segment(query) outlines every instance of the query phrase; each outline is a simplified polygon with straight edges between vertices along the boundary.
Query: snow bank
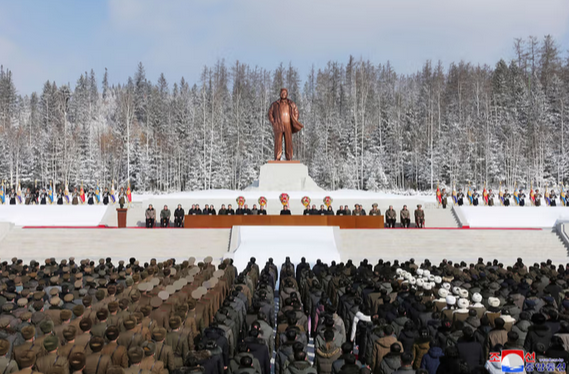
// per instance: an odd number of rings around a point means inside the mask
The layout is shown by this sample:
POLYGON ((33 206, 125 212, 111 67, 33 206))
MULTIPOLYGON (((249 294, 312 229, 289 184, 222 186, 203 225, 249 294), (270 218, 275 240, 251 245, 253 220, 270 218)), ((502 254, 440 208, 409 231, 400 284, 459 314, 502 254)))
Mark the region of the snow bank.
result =
POLYGON ((508 207, 498 206, 492 207, 480 206, 476 207, 472 206, 455 207, 455 209, 460 210, 467 222, 461 223, 471 227, 522 228, 550 228, 554 227, 557 221, 569 221, 569 208, 565 207, 527 207, 512 206, 508 207))
POLYGON ((275 265, 280 266, 288 255, 293 263, 298 264, 303 256, 313 266, 318 258, 327 263, 334 261, 340 262, 340 254, 337 250, 333 227, 296 227, 274 226, 270 227, 248 226, 240 226, 237 233, 235 229, 233 233, 239 235, 239 244, 233 256, 235 266, 239 269, 245 269, 251 257, 255 257, 258 265, 262 268, 270 256, 273 258, 275 265))
POLYGON ((19 226, 98 226, 101 222, 108 208, 107 206, 100 205, 91 206, 85 205, 0 205, 0 222, 9 222, 19 226))

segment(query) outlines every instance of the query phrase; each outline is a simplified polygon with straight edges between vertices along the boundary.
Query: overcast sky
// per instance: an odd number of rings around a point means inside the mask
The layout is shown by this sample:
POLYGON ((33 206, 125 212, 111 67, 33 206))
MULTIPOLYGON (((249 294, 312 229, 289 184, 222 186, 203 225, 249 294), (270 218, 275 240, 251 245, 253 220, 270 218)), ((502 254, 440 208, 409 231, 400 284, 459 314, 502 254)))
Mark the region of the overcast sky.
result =
POLYGON ((425 60, 442 60, 445 65, 462 59, 470 62, 494 65, 500 57, 513 58, 513 39, 519 37, 553 35, 566 55, 569 45, 569 0, 293 0, 285 1, 263 0, 106 0, 94 1, 60 0, 56 1, 34 0, 22 1, 0 0, 0 64, 12 70, 19 93, 26 94, 40 90, 46 80, 55 80, 58 84, 70 82, 73 87, 81 72, 94 69, 100 83, 106 66, 111 83, 125 82, 135 72, 138 62, 143 62, 149 79, 155 81, 162 71, 170 84, 184 76, 191 83, 198 82, 201 69, 221 58, 231 63, 236 60, 269 69, 275 68, 281 62, 290 63, 299 68, 303 78, 313 65, 318 68, 333 60, 345 63, 351 54, 380 64, 390 60, 398 73, 412 73, 421 67, 425 60))

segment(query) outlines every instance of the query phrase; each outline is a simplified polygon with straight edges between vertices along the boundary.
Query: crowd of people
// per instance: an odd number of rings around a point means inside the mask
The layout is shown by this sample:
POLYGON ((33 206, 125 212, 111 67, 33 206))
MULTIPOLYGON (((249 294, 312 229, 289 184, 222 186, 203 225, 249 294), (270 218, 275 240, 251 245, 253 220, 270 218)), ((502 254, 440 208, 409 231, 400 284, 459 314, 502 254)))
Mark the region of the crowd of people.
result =
MULTIPOLYGON (((118 196, 116 196, 113 188, 110 192, 107 187, 101 192, 92 188, 85 192, 81 189, 75 187, 70 191, 61 189, 60 187, 56 193, 49 188, 27 188, 19 193, 12 188, 7 194, 7 204, 12 205, 22 204, 25 205, 46 205, 51 204, 62 205, 67 204, 76 205, 85 204, 90 205, 101 204, 105 205, 112 204, 116 202, 122 207, 127 203, 127 193, 123 187, 119 189, 118 196)), ((0 203, 4 202, 0 199, 0 203)))
POLYGON ((279 269, 271 258, 261 267, 253 257, 242 272, 228 258, 216 266, 209 256, 197 264, 194 257, 180 263, 175 260, 140 262, 134 258, 114 264, 110 258, 95 261, 46 259, 44 265, 32 260, 28 265, 15 258, 1 263, 0 369, 4 373, 43 374, 303 374, 502 373, 500 362, 494 358, 504 350, 516 349, 535 354, 536 363, 526 370, 544 373, 561 373, 569 360, 569 264, 556 266, 549 261, 527 265, 520 258, 508 267, 497 261, 468 264, 443 260, 438 266, 427 260, 420 264, 411 259, 405 262, 393 261, 328 263, 318 260, 312 267, 304 258, 295 266, 288 257, 279 269))
MULTIPOLYGON (((205 204, 203 211, 198 204, 193 204, 187 215, 268 215, 264 205, 259 208, 254 204, 251 210, 246 203, 234 210, 230 203, 227 207, 223 203, 218 213, 213 204, 205 204)), ((321 205, 319 210, 314 204, 311 209, 308 205, 302 215, 319 216, 366 216, 366 212, 361 205, 355 204, 354 209, 350 210, 348 205, 340 206, 338 210, 334 213, 333 207, 321 205)), ((160 227, 171 227, 172 212, 165 204, 164 207, 160 212, 159 219, 160 227)), ((153 228, 156 224, 157 217, 156 211, 151 203, 145 211, 145 220, 147 228, 153 228)), ((389 228, 394 228, 397 221, 397 213, 391 204, 385 213, 385 226, 389 228)), ((174 227, 183 227, 186 212, 180 203, 174 211, 174 227)), ((400 221, 400 227, 409 228, 411 223, 410 213, 406 205, 405 204, 399 213, 400 221)), ((416 227, 423 228, 425 224, 425 213, 420 203, 414 213, 416 227)), ((367 215, 372 216, 381 216, 381 211, 378 207, 378 204, 373 204, 367 215)), ((279 215, 292 215, 288 205, 284 205, 279 215)))
MULTIPOLYGON (((522 188, 515 188, 511 194, 507 188, 503 193, 501 190, 496 195, 492 189, 484 189, 481 195, 477 189, 470 190, 469 188, 466 195, 460 187, 457 191, 453 189, 450 199, 455 205, 462 206, 468 203, 469 205, 476 206, 482 205, 491 206, 495 206, 495 199, 497 198, 499 204, 503 206, 533 206, 538 207, 542 206, 542 198, 547 206, 554 207, 558 206, 558 199, 561 206, 569 206, 564 189, 562 189, 558 195, 554 189, 546 190, 543 195, 538 188, 535 191, 531 189, 528 197, 522 188)), ((444 187, 440 192, 437 188, 437 199, 444 209, 448 205, 449 195, 444 187)))

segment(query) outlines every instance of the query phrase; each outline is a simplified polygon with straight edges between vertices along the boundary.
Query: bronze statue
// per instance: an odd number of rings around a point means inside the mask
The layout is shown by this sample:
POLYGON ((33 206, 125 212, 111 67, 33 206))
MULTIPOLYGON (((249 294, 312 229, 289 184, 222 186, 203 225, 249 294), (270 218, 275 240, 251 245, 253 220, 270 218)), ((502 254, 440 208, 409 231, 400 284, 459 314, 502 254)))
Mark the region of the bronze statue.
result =
POLYGON ((298 121, 299 113, 296 104, 288 98, 288 91, 286 88, 282 88, 280 92, 280 99, 272 103, 269 110, 268 116, 274 131, 274 156, 275 160, 280 160, 282 155, 282 146, 283 136, 284 134, 285 148, 285 156, 288 161, 292 160, 293 155, 292 134, 301 130, 304 126, 298 121))

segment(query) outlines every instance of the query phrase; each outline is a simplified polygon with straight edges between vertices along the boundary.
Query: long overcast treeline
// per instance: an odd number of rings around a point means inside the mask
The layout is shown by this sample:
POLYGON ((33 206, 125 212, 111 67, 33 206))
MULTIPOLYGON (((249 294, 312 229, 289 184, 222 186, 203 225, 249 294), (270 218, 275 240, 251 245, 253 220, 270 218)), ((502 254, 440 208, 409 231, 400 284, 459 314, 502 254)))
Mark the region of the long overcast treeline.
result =
POLYGON ((277 98, 281 87, 288 87, 291 98, 298 104, 304 129, 294 136, 295 157, 308 166, 311 175, 319 185, 327 189, 405 190, 410 189, 426 190, 436 188, 437 184, 482 187, 486 181, 489 186, 553 186, 569 182, 568 133, 567 113, 569 105, 569 59, 551 36, 540 39, 533 37, 514 40, 512 53, 492 66, 481 66, 462 61, 445 66, 428 60, 415 74, 401 75, 388 63, 380 64, 351 57, 347 61, 335 62, 311 70, 307 76, 301 77, 293 65, 280 65, 274 71, 224 60, 203 69, 195 84, 182 79, 172 82, 162 74, 155 83, 146 78, 144 64, 139 64, 132 77, 119 85, 110 85, 107 70, 100 78, 92 71, 81 75, 73 86, 47 81, 40 92, 24 95, 19 94, 8 66, 0 70, 0 178, 13 187, 19 180, 23 186, 55 184, 83 185, 125 186, 129 180, 133 189, 139 191, 171 191, 226 188, 242 189, 254 182, 261 166, 273 157, 273 136, 267 113, 270 103, 277 98))

